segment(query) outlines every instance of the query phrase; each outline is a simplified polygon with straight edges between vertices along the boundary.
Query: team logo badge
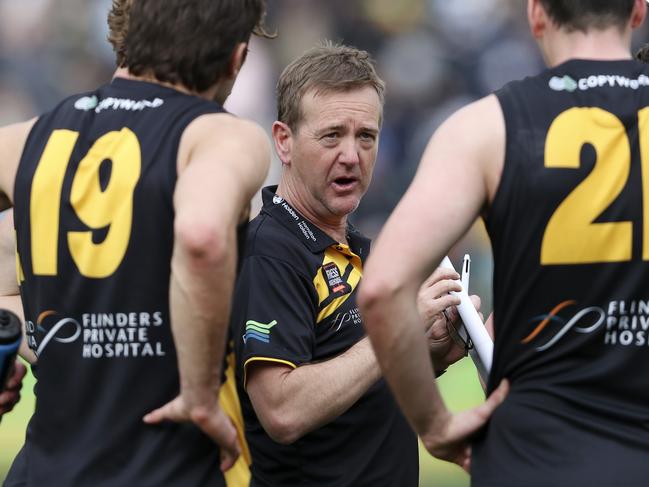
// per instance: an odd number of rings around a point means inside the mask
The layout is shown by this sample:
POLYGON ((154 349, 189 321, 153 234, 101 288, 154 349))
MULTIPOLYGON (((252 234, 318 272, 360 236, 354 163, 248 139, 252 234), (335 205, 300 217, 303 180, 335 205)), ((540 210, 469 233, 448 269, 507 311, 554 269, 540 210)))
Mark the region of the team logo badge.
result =
POLYGON ((351 286, 342 279, 338 266, 334 262, 330 262, 321 267, 322 273, 329 290, 330 295, 333 294, 344 294, 351 291, 351 286))

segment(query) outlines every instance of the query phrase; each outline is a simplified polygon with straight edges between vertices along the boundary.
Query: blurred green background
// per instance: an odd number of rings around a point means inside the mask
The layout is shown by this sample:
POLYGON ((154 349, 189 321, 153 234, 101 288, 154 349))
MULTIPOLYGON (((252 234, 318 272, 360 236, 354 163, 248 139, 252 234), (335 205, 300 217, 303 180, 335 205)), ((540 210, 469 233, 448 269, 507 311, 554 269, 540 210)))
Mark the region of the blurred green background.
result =
MULTIPOLYGON (((24 442, 26 425, 34 407, 34 397, 32 392, 35 378, 29 374, 24 383, 21 401, 12 412, 6 415, 0 424, 0 482, 4 479, 14 457, 24 442)), ((439 379, 439 385, 449 408, 455 411, 465 409, 480 403, 484 397, 472 362, 468 359, 464 359, 448 369, 447 373, 439 379)), ((421 479, 419 484, 423 487, 465 487, 469 486, 469 477, 459 467, 433 459, 421 448, 420 453, 421 479)))

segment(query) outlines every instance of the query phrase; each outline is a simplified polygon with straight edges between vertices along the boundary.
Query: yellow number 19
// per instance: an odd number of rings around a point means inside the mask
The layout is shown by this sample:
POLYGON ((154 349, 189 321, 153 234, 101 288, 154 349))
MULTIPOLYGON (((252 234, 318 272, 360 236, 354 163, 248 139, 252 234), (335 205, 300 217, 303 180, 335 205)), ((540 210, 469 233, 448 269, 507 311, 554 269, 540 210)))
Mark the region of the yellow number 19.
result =
MULTIPOLYGON (((68 231, 67 240, 71 255, 81 274, 90 278, 104 278, 113 274, 123 260, 130 240, 133 210, 133 194, 141 172, 141 153, 139 141, 134 133, 127 127, 119 131, 112 131, 99 138, 80 162, 72 182, 70 202, 78 217, 91 231, 68 231), (111 160, 110 178, 105 188, 101 187, 99 172, 104 160, 111 160), (101 243, 93 243, 93 230, 108 228, 107 235, 101 243)), ((63 184, 67 167, 79 134, 69 130, 56 130, 51 135, 35 172, 32 185, 30 207, 32 258, 33 274, 38 275, 56 275, 58 270, 58 258, 60 207, 63 184)))

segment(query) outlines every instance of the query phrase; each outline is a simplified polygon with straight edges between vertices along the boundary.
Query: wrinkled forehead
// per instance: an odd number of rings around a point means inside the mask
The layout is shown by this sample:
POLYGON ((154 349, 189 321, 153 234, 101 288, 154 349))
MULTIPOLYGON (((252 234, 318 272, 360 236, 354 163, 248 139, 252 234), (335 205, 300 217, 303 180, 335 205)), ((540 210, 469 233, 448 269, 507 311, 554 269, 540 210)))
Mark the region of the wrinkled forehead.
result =
POLYGON ((370 128, 379 129, 382 123, 383 103, 375 88, 370 85, 364 85, 339 89, 315 86, 306 90, 300 101, 301 124, 316 125, 338 124, 350 122, 361 125, 366 125, 370 128))

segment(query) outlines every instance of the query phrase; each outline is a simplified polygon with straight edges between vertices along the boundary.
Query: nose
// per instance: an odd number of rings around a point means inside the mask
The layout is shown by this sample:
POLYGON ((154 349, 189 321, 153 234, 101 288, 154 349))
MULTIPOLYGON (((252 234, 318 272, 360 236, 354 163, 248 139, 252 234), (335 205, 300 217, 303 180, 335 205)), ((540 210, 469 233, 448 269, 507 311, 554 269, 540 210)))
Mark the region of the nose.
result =
POLYGON ((346 137, 344 141, 340 146, 339 162, 346 164, 357 164, 360 162, 360 158, 359 154, 360 148, 357 140, 353 137, 346 137))

